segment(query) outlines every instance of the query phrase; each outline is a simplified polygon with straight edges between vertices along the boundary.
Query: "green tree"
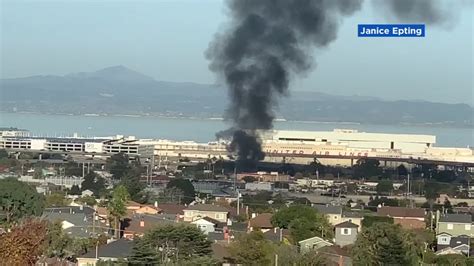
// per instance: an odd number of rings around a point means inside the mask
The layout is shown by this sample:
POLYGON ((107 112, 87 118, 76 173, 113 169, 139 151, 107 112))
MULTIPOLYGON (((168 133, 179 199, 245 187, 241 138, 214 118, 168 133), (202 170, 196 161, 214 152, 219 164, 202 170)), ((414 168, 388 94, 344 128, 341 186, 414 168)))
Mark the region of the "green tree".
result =
POLYGON ((425 198, 426 198, 428 202, 430 207, 430 211, 434 210, 433 209, 433 206, 436 200, 439 196, 439 192, 441 189, 440 185, 439 183, 430 181, 431 182, 427 182, 424 187, 425 189, 425 198))
POLYGON ((397 171, 399 176, 406 176, 408 175, 408 171, 404 165, 402 164, 397 167, 397 171))
POLYGON ((378 223, 372 226, 364 228, 360 234, 359 234, 352 250, 353 265, 415 265, 419 263, 420 259, 417 253, 417 247, 410 241, 406 241, 407 237, 407 233, 400 226, 386 223, 378 223))
POLYGON ((138 202, 145 203, 146 201, 146 197, 144 200, 143 195, 144 195, 142 192, 145 187, 140 181, 140 176, 134 175, 130 170, 129 173, 125 174, 122 178, 120 184, 127 188, 127 190, 130 195, 131 199, 138 202))
POLYGON ((377 193, 382 194, 390 194, 393 190, 393 181, 389 180, 380 180, 377 185, 376 188, 377 193))
POLYGON ((182 265, 181 263, 193 258, 207 256, 211 254, 211 242, 207 240, 205 235, 197 228, 193 226, 181 224, 169 224, 171 225, 158 226, 145 233, 145 235, 139 240, 135 242, 132 254, 129 260, 135 265, 154 265, 167 262, 173 262, 182 265))
POLYGON ((379 176, 382 174, 382 169, 379 167, 380 163, 378 160, 372 159, 360 159, 356 162, 358 163, 353 167, 354 171, 354 177, 359 178, 365 178, 379 176))
POLYGON ((272 218, 272 224, 277 227, 289 229, 292 237, 295 242, 301 241, 301 240, 316 236, 322 236, 326 238, 332 238, 332 228, 324 214, 319 213, 312 207, 304 205, 291 205, 293 206, 281 208, 272 218))
POLYGON ((112 193, 112 197, 110 200, 107 208, 110 216, 113 219, 115 235, 118 238, 120 238, 120 220, 125 216, 126 212, 126 203, 130 200, 130 196, 127 190, 124 186, 120 185, 114 189, 112 193))
POLYGON ((243 234, 234 242, 229 246, 229 251, 232 261, 239 264, 246 265, 270 265, 273 259, 274 247, 270 241, 266 240, 262 232, 258 231, 253 231, 248 234, 243 234))
POLYGON ((47 248, 44 254, 48 257, 65 257, 68 253, 68 248, 72 243, 72 239, 63 231, 62 226, 60 222, 56 222, 52 223, 48 223, 47 231, 46 244, 47 248))
POLYGON ((96 199, 92 196, 85 196, 78 198, 76 201, 80 203, 85 204, 89 206, 95 206, 97 203, 96 199))
POLYGON ((12 178, 8 178, 6 179, 0 180, 0 220, 4 213, 6 223, 9 224, 23 217, 33 216, 37 216, 41 215, 45 204, 43 195, 38 194, 34 188, 24 183, 12 178))
POLYGON ((124 153, 117 153, 108 158, 106 162, 106 167, 108 170, 112 175, 115 180, 121 180, 121 179, 131 168, 128 155, 124 153))
POLYGON ((86 174, 84 178, 84 180, 81 185, 81 189, 82 191, 89 190, 93 192, 95 196, 99 196, 101 193, 105 191, 105 182, 103 178, 99 176, 94 172, 89 172, 91 173, 86 174))
POLYGON ((7 159, 9 157, 8 152, 4 149, 0 149, 0 160, 3 159, 7 159))
POLYGON ((362 226, 363 228, 370 227, 374 225, 379 223, 383 223, 394 224, 394 220, 393 217, 383 216, 377 216, 369 215, 365 215, 363 220, 362 221, 362 226))
POLYGON ((45 201, 46 208, 47 207, 55 207, 66 206, 69 204, 70 200, 66 199, 64 193, 53 193, 51 194, 46 196, 45 201))
POLYGON ((64 165, 64 174, 67 176, 82 176, 83 170, 78 164, 72 161, 70 161, 64 165))
POLYGON ((182 191, 184 195, 184 199, 182 199, 182 203, 188 204, 195 200, 195 191, 194 187, 191 182, 187 179, 179 178, 173 178, 167 185, 167 189, 172 188, 177 188, 181 190, 182 191))
POLYGON ((73 185, 70 190, 69 193, 71 195, 81 195, 81 191, 78 185, 73 185))

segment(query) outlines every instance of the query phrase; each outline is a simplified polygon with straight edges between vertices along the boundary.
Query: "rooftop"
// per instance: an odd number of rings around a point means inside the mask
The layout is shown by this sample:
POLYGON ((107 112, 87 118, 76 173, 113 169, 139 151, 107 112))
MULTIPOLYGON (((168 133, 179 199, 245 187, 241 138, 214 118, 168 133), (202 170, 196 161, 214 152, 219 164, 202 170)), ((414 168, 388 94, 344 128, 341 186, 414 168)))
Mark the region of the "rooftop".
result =
POLYGON ((424 218, 425 216, 425 210, 421 208, 414 208, 398 207, 394 207, 384 206, 382 207, 377 209, 377 213, 381 215, 393 217, 417 218, 424 218))
POLYGON ((313 205, 313 209, 314 208, 319 212, 325 214, 342 214, 342 208, 341 206, 323 205, 313 205))
POLYGON ((187 206, 189 207, 184 210, 192 210, 203 211, 222 212, 229 212, 228 209, 218 205, 206 204, 197 204, 199 205, 195 205, 187 206))
POLYGON ((349 221, 346 221, 335 225, 335 227, 346 228, 356 228, 360 227, 358 225, 353 223, 349 221))
MULTIPOLYGON (((98 258, 125 258, 131 255, 133 245, 133 241, 124 238, 120 239, 105 245, 98 247, 98 258)), ((96 249, 90 249, 92 250, 79 257, 82 258, 96 258, 96 249)))
POLYGON ((250 227, 259 228, 271 228, 275 227, 271 224, 271 219, 273 215, 270 213, 262 213, 253 218, 249 220, 249 225, 250 227))
POLYGON ((461 223, 472 223, 472 219, 471 215, 463 214, 445 214, 440 217, 439 222, 444 222, 461 223))

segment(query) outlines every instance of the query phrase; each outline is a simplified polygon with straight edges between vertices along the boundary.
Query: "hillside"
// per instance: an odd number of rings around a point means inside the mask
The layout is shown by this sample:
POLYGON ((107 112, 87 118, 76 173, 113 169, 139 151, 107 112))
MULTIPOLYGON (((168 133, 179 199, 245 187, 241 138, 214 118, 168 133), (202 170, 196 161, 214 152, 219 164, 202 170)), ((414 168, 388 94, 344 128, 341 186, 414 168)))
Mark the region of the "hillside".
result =
MULTIPOLYGON (((184 82, 176 82, 158 81, 152 78, 122 66, 115 66, 92 72, 83 72, 60 76, 36 76, 21 78, 0 80, 0 111, 10 112, 15 111, 44 113, 95 114, 120 114, 201 117, 222 117, 228 100, 225 89, 213 85, 184 82)), ((425 124, 429 123, 453 126, 472 126, 474 110, 467 104, 449 104, 418 101, 386 101, 373 97, 349 96, 338 96, 315 92, 306 92, 292 91, 290 97, 283 99, 276 112, 278 117, 293 120, 372 123, 373 124, 425 124)))

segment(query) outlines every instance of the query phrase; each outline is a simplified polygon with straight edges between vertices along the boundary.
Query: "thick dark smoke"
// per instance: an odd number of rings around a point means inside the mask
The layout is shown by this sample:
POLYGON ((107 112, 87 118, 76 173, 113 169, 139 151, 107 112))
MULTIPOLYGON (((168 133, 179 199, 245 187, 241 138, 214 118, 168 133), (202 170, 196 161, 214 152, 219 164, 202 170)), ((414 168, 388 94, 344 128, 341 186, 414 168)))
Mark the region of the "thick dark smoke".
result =
POLYGON ((232 121, 236 130, 230 148, 238 153, 239 159, 246 158, 258 159, 262 153, 260 145, 255 133, 257 129, 271 129, 273 125, 274 111, 279 97, 287 94, 291 74, 304 72, 311 68, 313 62, 311 54, 311 47, 323 47, 335 40, 340 17, 351 14, 360 8, 362 0, 230 0, 228 4, 231 15, 230 25, 224 34, 218 35, 207 51, 207 56, 211 60, 210 69, 222 76, 229 90, 231 104, 226 113, 226 118, 232 121))
POLYGON ((413 23, 436 24, 441 24, 445 22, 450 17, 445 6, 444 9, 440 0, 372 0, 376 8, 384 8, 388 11, 390 16, 393 16, 396 20, 400 22, 413 23))
MULTIPOLYGON (((256 131, 260 129, 267 130, 273 127, 274 111, 279 97, 287 95, 291 75, 300 74, 310 69, 313 63, 312 50, 326 46, 336 39, 338 26, 342 17, 349 15, 361 8, 362 0, 229 0, 228 5, 231 17, 230 22, 224 33, 216 35, 206 54, 211 61, 210 69, 222 77, 228 88, 231 102, 225 117, 233 122, 232 128, 217 136, 233 135, 233 140, 229 147, 233 152, 237 152, 239 159, 256 160, 263 157, 256 131)), ((373 0, 376 8, 386 10, 399 22, 436 24, 444 21, 446 17, 439 6, 439 0, 373 0)))

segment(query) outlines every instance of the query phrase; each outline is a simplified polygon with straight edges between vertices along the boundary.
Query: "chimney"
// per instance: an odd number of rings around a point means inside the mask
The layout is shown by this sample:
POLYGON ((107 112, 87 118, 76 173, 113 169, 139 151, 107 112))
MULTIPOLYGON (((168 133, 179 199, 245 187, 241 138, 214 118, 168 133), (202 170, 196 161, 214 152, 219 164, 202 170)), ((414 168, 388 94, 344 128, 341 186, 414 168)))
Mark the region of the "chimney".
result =
POLYGON ((156 200, 154 203, 154 207, 157 208, 158 208, 158 202, 156 200))
POLYGON ((228 240, 230 239, 229 236, 229 231, 227 226, 224 226, 223 230, 224 234, 224 240, 228 240))
POLYGON ((274 232, 276 235, 277 229, 277 227, 274 227, 274 232))
POLYGON ((144 227, 145 224, 143 219, 141 219, 140 222, 140 227, 144 227))
POLYGON ((251 218, 254 218, 258 215, 256 213, 252 213, 251 218))

